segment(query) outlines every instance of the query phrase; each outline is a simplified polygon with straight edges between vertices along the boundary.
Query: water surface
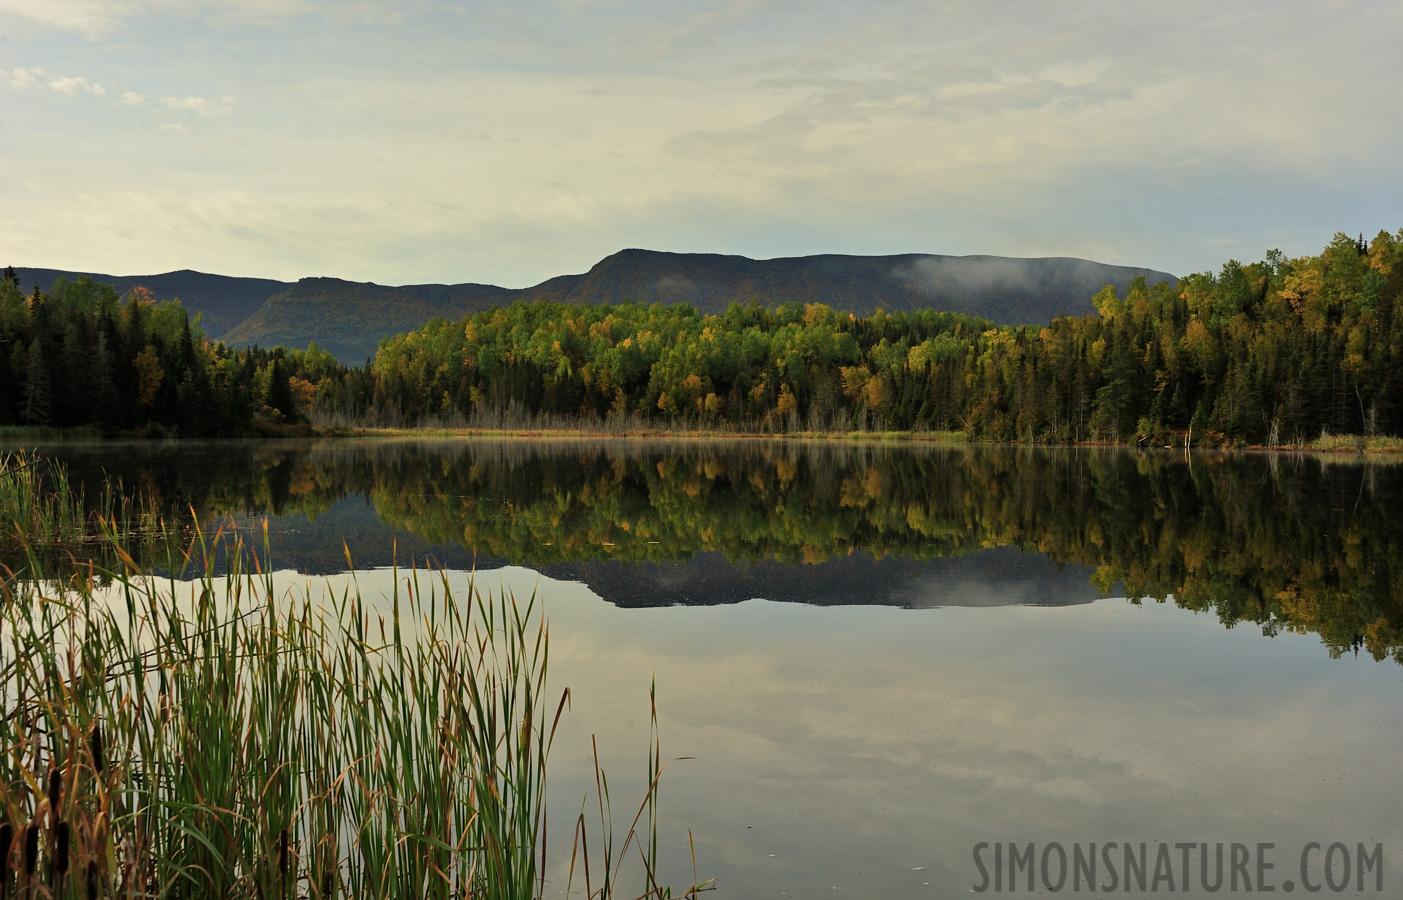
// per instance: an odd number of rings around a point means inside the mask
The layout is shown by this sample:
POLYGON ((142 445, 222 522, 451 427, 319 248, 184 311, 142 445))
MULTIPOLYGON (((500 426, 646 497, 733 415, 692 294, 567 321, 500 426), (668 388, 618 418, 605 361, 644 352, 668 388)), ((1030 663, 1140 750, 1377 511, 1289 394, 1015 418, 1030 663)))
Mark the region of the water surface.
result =
POLYGON ((723 443, 527 442, 501 440, 50 447, 84 480, 108 471, 168 506, 250 525, 268 516, 272 563, 284 585, 341 584, 349 552, 367 594, 388 596, 395 573, 387 564, 433 559, 453 582, 539 593, 552 623, 554 681, 575 699, 553 758, 556 859, 592 778, 589 735, 598 734, 620 814, 642 790, 650 681, 656 677, 664 750, 682 757, 663 782, 663 845, 674 885, 690 879, 687 828, 695 835, 699 873, 719 878, 720 896, 953 896, 980 881, 971 853, 976 842, 1275 842, 1278 884, 1294 876, 1299 850, 1310 841, 1385 844, 1385 897, 1398 889, 1403 838, 1399 645, 1403 467, 1298 456, 1193 456, 1081 450, 723 443))

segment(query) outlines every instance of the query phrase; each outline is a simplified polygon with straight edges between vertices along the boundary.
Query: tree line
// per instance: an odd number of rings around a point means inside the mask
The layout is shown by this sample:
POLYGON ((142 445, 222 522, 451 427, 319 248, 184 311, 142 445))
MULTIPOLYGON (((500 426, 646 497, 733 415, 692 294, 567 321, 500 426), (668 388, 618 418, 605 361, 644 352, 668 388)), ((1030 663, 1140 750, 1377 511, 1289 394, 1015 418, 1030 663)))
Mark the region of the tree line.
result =
POLYGON ((108 429, 159 429, 182 434, 240 434, 258 425, 301 420, 350 424, 467 423, 513 411, 583 428, 606 421, 714 429, 781 431, 913 430, 958 431, 978 439, 1010 441, 1229 441, 1277 444, 1310 439, 1323 432, 1398 435, 1403 426, 1403 235, 1403 230, 1367 241, 1338 234, 1320 254, 1291 259, 1274 250, 1257 263, 1227 262, 1222 269, 1152 286, 1138 279, 1122 294, 1108 287, 1095 296, 1096 314, 1058 318, 1046 326, 997 327, 984 320, 930 310, 858 316, 813 303, 733 305, 722 315, 703 315, 688 305, 515 303, 386 339, 364 367, 344 366, 319 349, 232 349, 208 340, 177 304, 152 304, 138 289, 120 299, 111 288, 81 280, 25 297, 12 278, 0 285, 0 368, 16 387, 0 399, 0 424, 98 425, 108 429))
POLYGON ((37 287, 23 295, 13 268, 0 275, 0 375, 7 388, 0 392, 0 424, 59 428, 87 426, 115 433, 181 436, 236 436, 250 433, 259 425, 275 426, 300 420, 317 405, 353 405, 352 396, 369 395, 365 370, 347 367, 314 346, 307 349, 232 348, 210 341, 178 302, 154 303, 151 294, 140 286, 120 297, 113 287, 82 278, 72 282, 60 277, 46 293, 37 287))
POLYGON ((1398 434, 1403 419, 1403 310, 1396 301, 1403 282, 1403 231, 1365 241, 1340 234, 1319 255, 1290 259, 1275 251, 1256 264, 1229 261, 1220 271, 1151 286, 1137 279, 1123 295, 1108 287, 1094 298, 1097 314, 1058 318, 1046 326, 998 327, 966 316, 930 311, 852 316, 818 304, 732 306, 724 315, 702 316, 689 306, 518 304, 469 316, 457 323, 439 321, 383 342, 372 365, 376 404, 392 404, 412 417, 515 406, 583 421, 622 416, 723 428, 779 430, 949 430, 1001 441, 1169 440, 1173 435, 1278 443, 1311 438, 1321 433, 1398 434))

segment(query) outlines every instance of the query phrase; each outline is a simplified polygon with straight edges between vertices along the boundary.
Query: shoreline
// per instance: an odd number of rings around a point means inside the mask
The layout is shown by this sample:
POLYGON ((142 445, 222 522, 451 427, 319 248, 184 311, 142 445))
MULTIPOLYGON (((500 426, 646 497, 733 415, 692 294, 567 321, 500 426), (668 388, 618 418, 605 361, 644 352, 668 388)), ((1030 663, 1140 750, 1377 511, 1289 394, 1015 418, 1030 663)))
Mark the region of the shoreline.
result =
POLYGON ((1278 454, 1309 453, 1390 458, 1403 456, 1403 438, 1350 435, 1326 435, 1311 442, 1273 445, 1245 445, 1222 441, 1185 448, 1180 434, 1175 444, 1104 441, 1000 441, 973 439, 961 432, 883 431, 848 431, 753 432, 707 429, 630 428, 621 430, 581 428, 524 428, 319 426, 302 424, 265 426, 260 433, 228 438, 185 438, 135 433, 106 436, 89 429, 0 428, 0 446, 18 446, 30 443, 192 443, 230 441, 275 442, 285 440, 404 438, 581 441, 617 440, 626 441, 664 441, 777 442, 853 444, 913 444, 1027 448, 1116 449, 1150 451, 1244 452, 1278 454))

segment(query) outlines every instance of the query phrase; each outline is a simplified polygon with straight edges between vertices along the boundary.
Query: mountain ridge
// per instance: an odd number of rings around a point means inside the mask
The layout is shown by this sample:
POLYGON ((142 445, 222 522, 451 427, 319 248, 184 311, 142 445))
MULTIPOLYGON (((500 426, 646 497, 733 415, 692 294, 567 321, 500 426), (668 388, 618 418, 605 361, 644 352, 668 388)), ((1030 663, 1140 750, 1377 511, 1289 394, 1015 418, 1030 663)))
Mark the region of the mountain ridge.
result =
POLYGON ((1112 265, 1070 257, 949 256, 917 253, 882 256, 827 254, 759 260, 739 255, 665 252, 630 247, 605 257, 583 274, 557 276, 523 289, 476 283, 388 285, 312 276, 294 282, 216 275, 185 270, 150 276, 115 276, 48 269, 17 269, 22 285, 37 284, 46 291, 56 277, 91 277, 124 291, 141 284, 162 300, 179 298, 192 313, 199 313, 210 336, 234 344, 305 346, 313 341, 346 362, 359 362, 373 355, 380 339, 419 327, 432 318, 453 318, 521 300, 567 303, 690 303, 702 313, 720 313, 734 302, 774 306, 784 302, 824 303, 840 311, 867 314, 879 307, 891 312, 933 308, 987 319, 997 324, 1045 324, 1056 316, 1092 313, 1091 296, 1109 284, 1122 291, 1137 276, 1151 283, 1177 280, 1173 274, 1148 268, 1112 265))
POLYGON ((192 313, 202 313, 206 331, 212 335, 222 335, 253 314, 268 297, 287 287, 290 283, 269 279, 214 274, 185 269, 152 275, 116 276, 107 274, 53 269, 16 267, 21 289, 27 292, 36 285, 47 292, 58 277, 64 277, 71 281, 81 277, 89 277, 96 282, 113 285, 121 295, 137 286, 147 287, 158 300, 196 298, 194 303, 184 302, 192 313))

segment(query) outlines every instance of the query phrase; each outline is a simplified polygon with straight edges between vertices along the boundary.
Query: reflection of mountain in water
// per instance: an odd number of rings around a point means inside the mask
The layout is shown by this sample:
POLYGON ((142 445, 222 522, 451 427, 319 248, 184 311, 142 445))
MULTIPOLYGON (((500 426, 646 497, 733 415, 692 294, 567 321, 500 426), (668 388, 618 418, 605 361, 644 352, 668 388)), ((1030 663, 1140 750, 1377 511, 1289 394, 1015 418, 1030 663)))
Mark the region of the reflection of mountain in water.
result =
POLYGON ((91 497, 114 474, 187 522, 192 508, 215 518, 271 515, 273 564, 315 575, 342 571, 345 541, 358 568, 432 557, 451 569, 524 565, 554 577, 580 579, 620 606, 732 602, 758 597, 822 604, 872 603, 910 606, 1077 602, 1122 585, 1128 598, 1159 598, 1214 615, 1228 627, 1251 622, 1269 636, 1288 630, 1318 633, 1332 655, 1364 649, 1378 659, 1403 656, 1403 465, 1342 464, 1336 456, 1143 453, 1078 449, 913 446, 886 443, 650 440, 469 440, 184 443, 55 447, 91 497))
MULTIPOLYGON (((792 565, 770 560, 732 563, 718 552, 702 552, 686 562, 581 561, 528 566, 553 579, 582 582, 604 599, 621 607, 635 608, 677 605, 722 605, 758 598, 823 606, 868 605, 925 608, 944 606, 985 607, 1020 605, 1061 606, 1090 602, 1100 595, 1090 584, 1091 570, 1077 564, 1059 567, 1039 553, 1024 553, 1013 547, 997 547, 963 556, 925 560, 895 557, 877 559, 862 551, 814 564, 792 565)), ((394 558, 403 567, 427 559, 444 568, 488 570, 509 564, 507 560, 477 555, 456 544, 432 545, 410 532, 393 530, 380 523, 372 506, 359 497, 347 497, 313 520, 297 514, 269 519, 269 531, 274 565, 308 575, 330 575, 345 571, 347 550, 357 566, 379 566, 394 558)))
POLYGON ((1060 569, 1042 554, 1025 554, 1012 547, 998 547, 965 556, 925 560, 894 558, 875 559, 863 552, 814 564, 792 565, 767 560, 750 563, 730 563, 720 552, 703 553, 684 563, 589 562, 544 566, 543 573, 559 579, 578 580, 609 601, 624 607, 728 604, 756 598, 823 606, 872 605, 924 608, 943 606, 986 607, 1017 605, 1063 606, 1089 602, 1100 595, 1089 583, 1091 570, 1074 564, 1060 569))

